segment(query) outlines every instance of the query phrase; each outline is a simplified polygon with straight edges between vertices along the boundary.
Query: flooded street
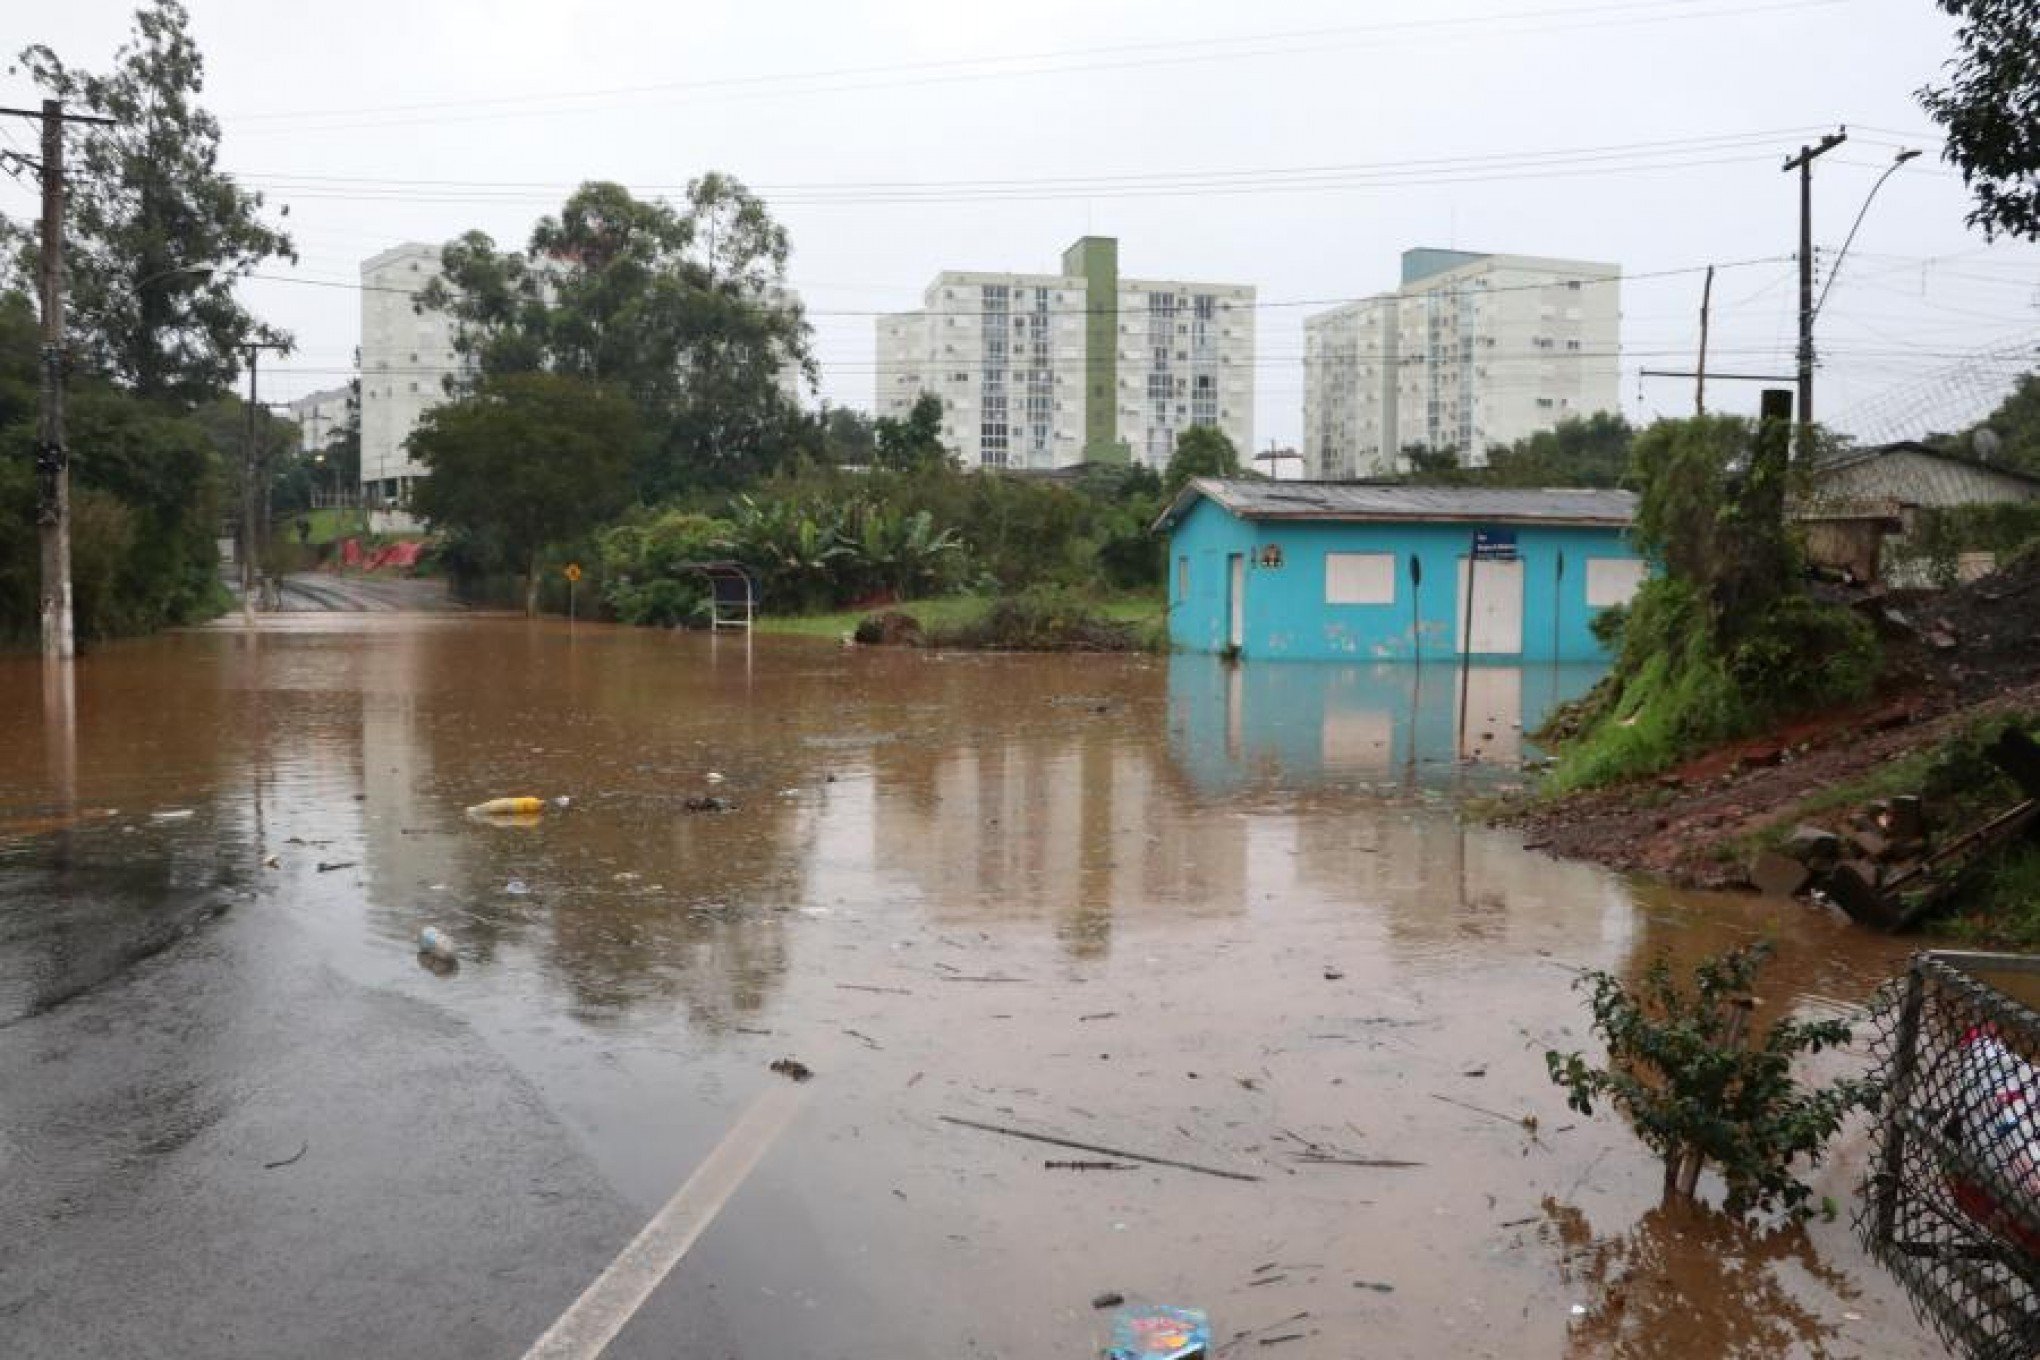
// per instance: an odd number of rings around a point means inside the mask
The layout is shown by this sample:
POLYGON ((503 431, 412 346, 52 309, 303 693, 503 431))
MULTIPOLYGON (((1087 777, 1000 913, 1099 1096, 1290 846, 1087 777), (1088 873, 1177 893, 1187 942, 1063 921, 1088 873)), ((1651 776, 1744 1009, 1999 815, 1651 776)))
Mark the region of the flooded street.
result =
POLYGON ((1476 669, 1466 697, 1475 766, 1453 760, 1459 689, 1449 668, 1223 665, 1210 658, 934 655, 460 616, 301 615, 105 648, 79 663, 75 694, 46 693, 34 658, 0 658, 0 1182, 0 1322, 10 1355, 524 1354, 767 1091, 798 1092, 783 1131, 609 1353, 693 1357, 1086 1356, 1107 1337, 1099 1293, 1207 1308, 1223 1353, 1285 1357, 1938 1355, 1845 1223, 1862 1168, 1859 1130, 1815 1179, 1843 1219, 1756 1242, 1656 1208, 1660 1167, 1619 1123, 1573 1116, 1544 1074, 1544 1049, 1587 1043, 1576 968, 1635 973, 1661 951, 1685 961, 1761 933, 1778 941, 1764 1000, 1823 1012, 1854 1008, 1893 967, 1899 948, 1794 904, 1646 890, 1458 821, 1453 800, 1520 779, 1521 729, 1594 678, 1572 668, 1476 669), (954 1118, 1210 1168, 1049 1169, 1121 1158, 1003 1136, 954 1118), (505 824, 464 814, 487 797, 569 797, 569 809, 505 824), (425 925, 453 935, 459 968, 428 971, 413 950, 425 925), (815 1072, 796 1088, 768 1068, 786 1057, 815 1072))

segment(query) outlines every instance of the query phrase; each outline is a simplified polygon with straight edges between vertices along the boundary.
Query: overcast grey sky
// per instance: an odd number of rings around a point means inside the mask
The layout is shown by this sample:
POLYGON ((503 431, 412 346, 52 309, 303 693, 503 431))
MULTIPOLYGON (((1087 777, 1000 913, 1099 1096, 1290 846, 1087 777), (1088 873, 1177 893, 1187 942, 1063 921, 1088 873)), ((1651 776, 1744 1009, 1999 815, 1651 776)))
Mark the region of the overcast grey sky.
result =
MULTIPOLYGON (((872 313, 914 307, 931 274, 945 268, 1047 270, 1078 234, 1117 235, 1126 274, 1254 284, 1260 291, 1257 444, 1300 438, 1304 301, 1341 301, 1394 287, 1401 250, 1426 245, 1611 260, 1625 268, 1623 407, 1634 418, 1691 410, 1691 383, 1637 377, 1640 366, 1691 367, 1703 265, 1718 264, 1711 368, 1786 373, 1792 366, 1797 180, 1779 171, 1784 153, 1844 122, 1852 140, 1818 163, 1815 239, 1831 253, 1899 145, 1927 148, 1880 192, 1821 317, 1820 416, 1872 438, 1972 412, 2040 340, 2040 247, 1987 243, 1962 223, 1969 199, 1911 96, 1953 53, 1952 24, 1926 0, 1449 0, 1417 7, 1283 0, 1249 6, 1200 0, 727 4, 502 0, 360 0, 347 4, 189 0, 229 167, 284 205, 303 258, 290 281, 250 281, 249 304, 297 335, 299 352, 266 368, 265 398, 343 382, 359 332, 358 261, 391 244, 480 228, 515 243, 581 179, 616 178, 641 193, 671 192, 710 167, 733 172, 764 194, 793 234, 792 280, 812 311, 825 399, 868 409, 873 391, 872 313)), ((7 42, 46 41, 71 63, 103 69, 128 28, 130 5, 98 2, 43 9, 7 42)), ((1754 410, 1756 384, 1710 384, 1710 407, 1754 410)), ((0 180, 0 211, 33 211, 26 187, 0 180)), ((0 103, 28 103, 37 93, 18 75, 0 79, 0 103)))

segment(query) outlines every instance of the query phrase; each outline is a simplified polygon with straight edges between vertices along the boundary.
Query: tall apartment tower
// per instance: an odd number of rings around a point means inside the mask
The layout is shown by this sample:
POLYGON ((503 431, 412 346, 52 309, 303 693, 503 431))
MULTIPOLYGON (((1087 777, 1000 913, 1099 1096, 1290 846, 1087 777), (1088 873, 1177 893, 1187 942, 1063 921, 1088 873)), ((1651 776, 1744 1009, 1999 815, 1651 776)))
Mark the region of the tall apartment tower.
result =
POLYGON ((399 518, 410 487, 428 471, 411 460, 404 444, 425 411, 445 398, 445 378, 454 373, 459 362, 453 349, 453 321, 443 312, 416 310, 415 296, 439 273, 440 247, 416 242, 402 244, 371 257, 362 263, 361 386, 361 490, 364 503, 399 518))
POLYGON ((875 407, 879 416, 903 417, 925 392, 944 402, 944 444, 969 467, 1047 469, 1091 461, 1166 465, 1179 433, 1195 426, 1218 427, 1246 457, 1253 446, 1254 292, 1252 286, 1122 278, 1115 239, 1086 236, 1070 246, 1055 274, 943 272, 926 288, 922 310, 878 318, 875 407))
POLYGON ((1305 319, 1305 475, 1327 480, 1387 475, 1406 469, 1405 448, 1454 449, 1464 466, 1484 466, 1489 451, 1572 417, 1619 409, 1620 266, 1613 264, 1425 248, 1403 253, 1401 286, 1392 294, 1357 301, 1305 319))

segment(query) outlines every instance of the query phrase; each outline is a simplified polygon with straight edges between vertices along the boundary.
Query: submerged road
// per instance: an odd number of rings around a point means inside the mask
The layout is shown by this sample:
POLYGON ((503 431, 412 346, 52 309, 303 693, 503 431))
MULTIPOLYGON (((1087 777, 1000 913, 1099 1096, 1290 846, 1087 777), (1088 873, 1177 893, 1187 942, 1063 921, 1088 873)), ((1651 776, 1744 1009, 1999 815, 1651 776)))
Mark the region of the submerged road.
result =
MULTIPOLYGON (((1111 1324, 1100 1293, 1205 1308, 1238 1354, 1283 1337, 1282 1360, 1384 1356, 1939 1355, 1841 1220, 1785 1239, 1702 1232, 1657 1211, 1659 1166, 1618 1122, 1569 1115, 1541 1057, 1584 1033, 1571 968, 1637 969, 1765 934, 1779 944, 1764 996, 1827 1015, 1856 1006, 1888 972, 1888 943, 1790 902, 1672 895, 1526 851, 1513 836, 1463 824, 1444 796, 1514 772, 1454 759, 1455 692, 1394 667, 1223 667, 1209 657, 978 656, 377 609, 369 594, 419 583, 293 577, 293 595, 360 603, 98 648, 54 688, 35 657, 0 656, 0 1357, 552 1357, 684 1360, 1095 1356, 1111 1324), (1105 1172, 1005 1129, 1161 1160, 1105 1172), (508 793, 566 799, 540 815, 489 820, 467 809, 508 793), (453 936, 457 969, 420 965, 423 927, 453 936)), ((1474 673, 1474 711, 1511 751, 1566 677, 1499 666, 1474 673)), ((1846 1203, 1864 1171, 1859 1137, 1819 1170, 1814 1192, 1846 1203)))
MULTIPOLYGON (((0 1330, 9 1357, 519 1356, 584 1291, 644 1222, 642 1209, 623 1202, 533 1087, 448 1010, 350 980, 321 962, 299 930, 225 885, 207 891, 217 915, 158 952, 140 928, 94 914, 92 928, 136 931, 128 946, 142 956, 81 992, 60 982, 52 1009, 0 1014, 0 1330)), ((733 1356, 704 1281, 675 1279, 651 1297, 609 1355, 733 1356)), ((6 877, 0 876, 0 910, 21 909, 6 877)), ((41 940, 61 954, 60 930, 41 940)))

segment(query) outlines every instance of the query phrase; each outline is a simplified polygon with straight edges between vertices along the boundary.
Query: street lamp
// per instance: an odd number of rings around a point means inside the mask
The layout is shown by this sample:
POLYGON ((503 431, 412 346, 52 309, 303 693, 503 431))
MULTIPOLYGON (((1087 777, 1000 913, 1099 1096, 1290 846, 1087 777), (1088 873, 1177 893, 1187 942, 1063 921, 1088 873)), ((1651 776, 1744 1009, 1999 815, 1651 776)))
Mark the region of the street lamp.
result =
POLYGON ((172 267, 147 276, 135 283, 134 289, 138 292, 150 284, 169 277, 188 274, 204 279, 209 279, 216 269, 215 265, 208 263, 192 263, 172 267))
POLYGON ((1838 274, 1840 267, 1872 201, 1887 180, 1903 165, 1921 154, 1918 149, 1902 148, 1897 153, 1891 165, 1885 169, 1866 197, 1831 268, 1830 273, 1812 310, 1813 316, 1817 317, 1838 274))

